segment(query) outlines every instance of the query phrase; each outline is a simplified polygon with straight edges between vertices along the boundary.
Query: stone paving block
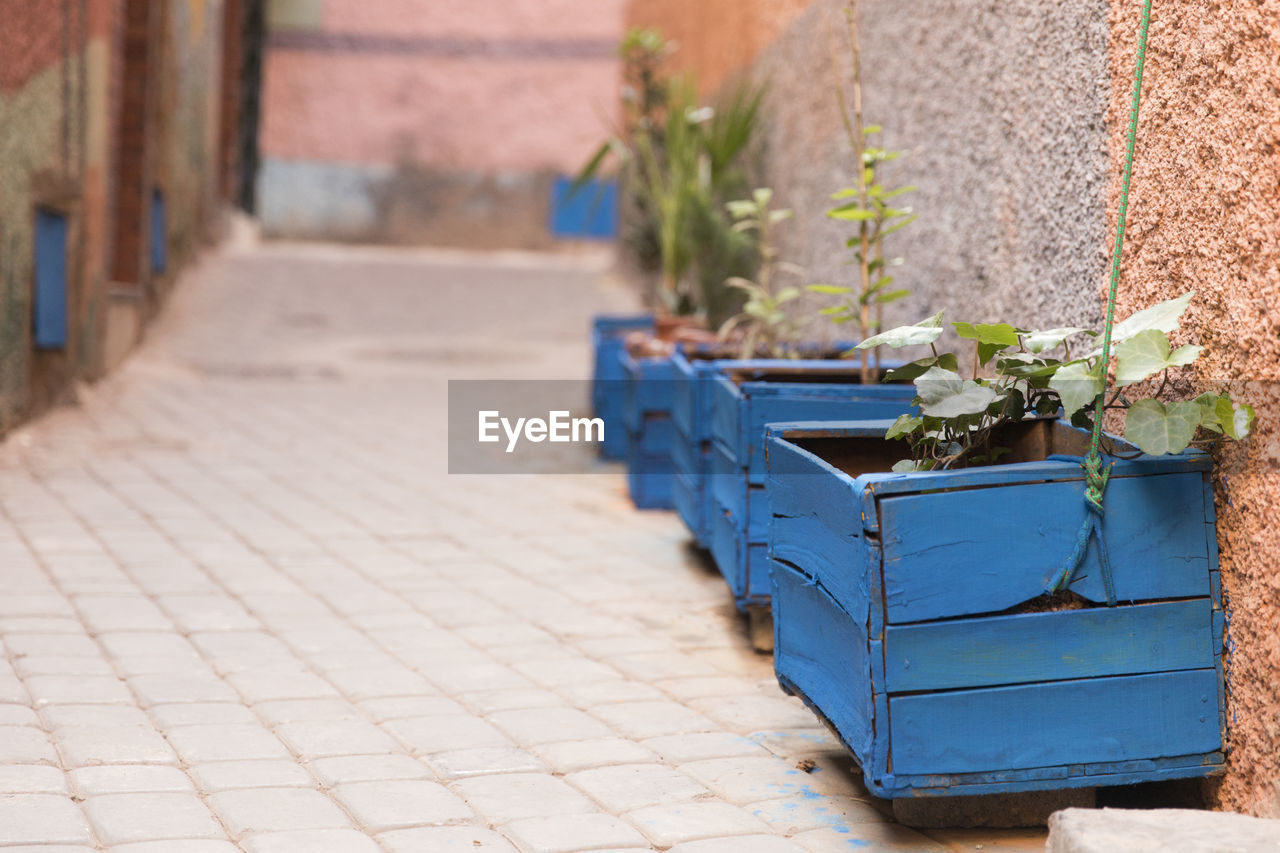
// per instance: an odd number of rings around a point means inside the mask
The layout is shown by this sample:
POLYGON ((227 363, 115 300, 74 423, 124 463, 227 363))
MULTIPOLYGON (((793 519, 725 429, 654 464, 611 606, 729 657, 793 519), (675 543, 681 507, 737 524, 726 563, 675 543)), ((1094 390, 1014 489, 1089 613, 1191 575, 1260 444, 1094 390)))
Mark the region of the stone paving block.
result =
POLYGON ((114 676, 61 676, 37 676, 27 679, 25 683, 27 690, 37 706, 51 703, 132 704, 134 700, 129 690, 120 679, 114 676))
POLYGON ((508 774, 464 779, 451 784, 452 790, 465 799, 472 808, 493 825, 520 818, 589 813, 597 811, 590 801, 563 781, 548 774, 508 774))
POLYGON ((630 740, 614 737, 543 744, 534 747, 530 750, 556 772, 565 773, 612 765, 649 763, 655 761, 657 757, 652 751, 630 740))
POLYGON ((299 699, 270 701, 254 704, 254 710, 270 725, 296 722, 334 720, 361 720, 366 717, 358 708, 343 698, 327 698, 299 699))
POLYGON ((37 845, 25 845, 7 846, 3 848, 6 853, 97 853, 97 848, 80 845, 63 845, 59 844, 49 845, 39 844, 37 845))
POLYGON ((490 830, 477 827, 430 827, 384 832, 376 837, 389 853, 467 853, 520 853, 514 846, 500 835, 490 830))
POLYGON ((1187 853, 1215 853, 1219 851, 1259 851, 1280 849, 1280 820, 1252 817, 1240 814, 1183 809, 1154 809, 1150 810, 1067 808, 1054 813, 1049 820, 1049 838, 1045 849, 1051 853, 1099 853, 1103 851, 1154 851, 1175 850, 1187 853))
POLYGON ((240 848, 227 841, 199 839, 176 840, 169 839, 160 841, 130 843, 111 847, 108 853, 240 853, 240 848))
POLYGON ((404 667, 389 667, 373 668, 365 666, 357 668, 334 669, 326 672, 326 677, 345 697, 354 700, 420 695, 435 692, 426 679, 417 673, 404 667))
POLYGON ((718 837, 756 834, 769 831, 767 825, 743 809, 722 802, 678 802, 643 808, 625 814, 624 818, 635 827, 657 847, 664 848, 690 840, 718 837))
POLYGON ((191 777, 202 792, 207 793, 246 788, 279 787, 316 787, 316 780, 305 768, 291 760, 232 760, 228 761, 215 761, 198 764, 190 768, 191 777))
POLYGON ((667 698, 663 693, 652 686, 641 681, 619 680, 580 684, 567 684, 556 689, 570 704, 580 707, 592 707, 602 705, 646 701, 661 701, 667 698))
POLYGON ((469 715, 415 717, 389 721, 382 727, 416 754, 424 755, 453 750, 471 748, 512 746, 507 737, 485 720, 469 715))
POLYGON ((28 726, 2 726, 0 730, 0 763, 31 764, 43 762, 56 763, 58 759, 57 754, 46 733, 39 729, 28 726))
POLYGON ((546 688, 553 688, 569 684, 581 684, 620 679, 620 673, 607 665, 584 658, 574 657, 533 660, 513 664, 512 668, 540 686, 546 688))
POLYGON ((795 795, 813 793, 815 783, 812 776, 775 757, 741 757, 703 760, 679 765, 682 771, 702 782, 726 800, 736 804, 745 804, 795 795))
POLYGON ((538 708, 559 707, 565 704, 563 699, 556 693, 540 688, 516 688, 518 689, 481 691, 460 694, 457 699, 479 714, 489 715, 495 712, 538 708))
POLYGON ((230 724, 226 725, 202 725, 174 727, 167 732, 168 740, 186 763, 191 764, 214 761, 266 759, 286 759, 291 757, 287 748, 267 729, 259 725, 247 724, 230 724))
POLYGON ((757 835, 723 839, 710 839, 683 843, 670 848, 669 853, 804 853, 804 848, 786 839, 771 835, 757 835))
POLYGON ((449 780, 477 776, 505 773, 545 773, 549 769, 533 755, 514 747, 491 747, 435 753, 426 760, 440 778, 449 780))
POLYGON ((203 803, 193 794, 183 793, 147 792, 135 793, 105 794, 88 798, 84 803, 84 809, 99 839, 109 846, 144 841, 191 839, 224 839, 225 835, 221 827, 203 803))
POLYGON ((769 754, 763 747, 746 737, 726 732, 701 732, 696 733, 669 735, 646 739, 640 743, 668 763, 675 764, 715 758, 751 756, 765 756, 769 754))
POLYGON ((165 674, 143 675, 129 678, 129 686, 136 693, 141 706, 148 707, 170 703, 213 702, 236 702, 240 698, 228 684, 215 678, 186 676, 178 673, 163 673, 165 674))
POLYGON ((599 768, 577 772, 567 776, 566 781, 585 793, 609 811, 619 813, 656 804, 687 801, 710 795, 709 791, 700 783, 675 769, 657 764, 635 764, 599 768))
POLYGON ((151 727, 136 726, 67 726, 57 729, 53 737, 64 764, 68 767, 80 767, 102 764, 177 764, 177 756, 163 737, 151 727))
POLYGON ((666 679, 719 676, 724 674, 713 666, 689 655, 677 652, 661 652, 620 655, 611 657, 607 662, 630 677, 640 681, 653 682, 666 679))
POLYGON ((352 828, 349 819, 329 798, 317 791, 300 788, 255 788, 220 792, 209 796, 208 802, 235 840, 247 834, 307 830, 352 828))
POLYGON ((279 700, 335 698, 340 695, 338 690, 326 680, 310 672, 302 671, 302 664, 298 662, 296 671, 284 671, 250 670, 228 673, 227 680, 249 704, 255 704, 279 700))
POLYGON ((791 758, 825 754, 848 755, 847 750, 827 729, 820 727, 774 731, 766 730, 749 733, 749 738, 774 754, 784 758, 791 758))
POLYGON ((656 688, 681 701, 724 697, 753 696, 759 695, 759 688, 751 681, 737 676, 718 675, 714 676, 689 677, 662 679, 653 683, 656 688))
POLYGON ((515 644, 526 645, 555 642, 555 638, 547 632, 527 622, 515 622, 508 619, 496 622, 475 624, 460 628, 455 633, 460 637, 482 648, 515 644))
POLYGON ((100 657, 102 653, 97 644, 87 635, 46 634, 40 633, 32 634, 10 633, 5 634, 4 645, 15 658, 25 655, 76 656, 100 657))
POLYGON ((779 697, 745 695, 692 700, 689 705, 734 732, 749 733, 759 730, 806 729, 813 727, 815 719, 813 713, 798 700, 779 697))
POLYGON ((821 796, 810 794, 801 794, 747 805, 743 808, 767 824, 777 833, 789 836, 816 829, 845 827, 850 824, 868 822, 887 822, 892 820, 868 802, 842 798, 821 796))
POLYGON ((884 851, 888 853, 950 853, 949 848, 905 827, 890 823, 864 822, 845 827, 820 829, 802 833, 793 837, 793 841, 808 853, 847 853, 853 849, 884 851))
POLYGON ((424 674, 440 689, 451 695, 474 691, 522 688, 535 686, 530 680, 511 669, 498 664, 473 664, 451 665, 423 669, 424 674))
POLYGON ((132 793, 194 793, 194 786, 186 774, 176 767, 163 765, 105 765, 94 767, 84 767, 70 771, 68 777, 77 794, 83 798, 109 794, 132 793))
POLYGON ((325 720, 286 723, 276 727, 275 733, 294 753, 305 759, 337 756, 402 752, 401 748, 394 739, 372 723, 358 720, 325 720))
POLYGON ((473 821, 476 816, 464 801, 439 783, 423 780, 399 780, 351 783, 334 787, 332 794, 364 829, 373 833, 394 829, 428 825, 444 825, 473 821))
POLYGON ((85 624, 94 635, 117 631, 173 631, 174 625, 150 600, 136 596, 103 596, 84 595, 75 597, 74 604, 85 624))
POLYGON ((14 666, 15 670, 20 676, 27 677, 38 675, 99 675, 114 676, 114 671, 108 662, 98 657, 80 656, 67 656, 27 655, 16 658, 14 666))
POLYGON ((665 735, 717 730, 719 728, 714 722, 678 703, 664 700, 660 701, 630 702, 595 706, 591 708, 592 713, 602 719, 620 734, 635 739, 643 739, 665 735))
POLYGON ((381 853, 381 848, 364 831, 341 829, 326 829, 268 833, 249 836, 240 843, 245 853, 381 853))
POLYGON ((602 814, 585 814, 527 818, 509 822, 502 827, 503 833, 517 844, 522 853, 571 853, 613 847, 644 847, 647 840, 631 826, 615 816, 602 814))
POLYGON ((330 787, 353 782, 429 779, 434 775, 429 767, 408 755, 383 754, 333 757, 315 760, 310 765, 311 770, 324 785, 330 787))
POLYGON ((580 740, 607 737, 613 734, 607 725, 580 710, 564 707, 553 707, 495 712, 488 715, 489 721, 519 744, 526 746, 569 740, 580 740))
POLYGON ((411 717, 459 715, 467 714, 467 708, 457 700, 443 696, 428 695, 379 698, 359 700, 358 707, 379 724, 394 719, 403 719, 411 717))
POLYGON ((193 702, 185 703, 164 704, 151 707, 147 712, 161 730, 167 730, 178 727, 190 726, 258 723, 258 719, 249 708, 238 702, 193 702))
POLYGON ((64 794, 68 792, 66 777, 60 768, 52 766, 25 764, 0 764, 0 795, 17 794, 64 794))

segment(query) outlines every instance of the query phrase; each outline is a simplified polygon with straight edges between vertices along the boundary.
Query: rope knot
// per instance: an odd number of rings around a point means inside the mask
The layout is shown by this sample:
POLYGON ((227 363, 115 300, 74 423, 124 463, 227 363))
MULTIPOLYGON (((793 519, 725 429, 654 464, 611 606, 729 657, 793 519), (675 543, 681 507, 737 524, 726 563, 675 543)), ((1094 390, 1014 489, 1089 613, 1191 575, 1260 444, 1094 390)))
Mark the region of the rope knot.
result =
POLYGON ((1052 594, 1068 589, 1074 574, 1085 556, 1090 538, 1096 535, 1100 567, 1107 605, 1113 607, 1116 603, 1114 583, 1102 529, 1102 519, 1104 515, 1103 498, 1113 463, 1104 466, 1096 450, 1092 450, 1081 463, 1085 473, 1085 502, 1091 513, 1087 515, 1078 532, 1075 546, 1064 564, 1050 579, 1044 589, 1045 594, 1052 594))
POLYGON ((1084 497, 1087 505, 1091 510, 1099 515, 1104 514, 1103 498, 1113 463, 1103 466, 1101 457, 1095 453, 1091 453, 1083 460, 1081 464, 1085 471, 1086 488, 1084 497))

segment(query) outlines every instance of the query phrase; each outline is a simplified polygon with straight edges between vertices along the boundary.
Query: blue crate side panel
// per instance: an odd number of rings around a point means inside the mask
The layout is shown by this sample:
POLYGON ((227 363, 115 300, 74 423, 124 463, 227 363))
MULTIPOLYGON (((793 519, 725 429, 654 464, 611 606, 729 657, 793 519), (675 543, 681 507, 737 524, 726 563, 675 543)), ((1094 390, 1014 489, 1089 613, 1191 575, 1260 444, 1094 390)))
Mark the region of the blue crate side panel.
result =
POLYGON ((727 514, 717 509, 712 514, 709 520, 709 551, 718 570, 732 589, 736 583, 739 587, 744 585, 744 580, 739 579, 733 574, 740 564, 737 554, 740 540, 732 521, 727 514))
POLYGON ((623 419, 626 373, 622 360, 625 335, 634 330, 648 330, 654 328, 652 315, 601 315, 594 318, 592 326, 593 368, 591 392, 593 413, 605 422, 605 437, 600 447, 600 455, 608 459, 625 459, 627 442, 623 419))
MULTIPOLYGON (((880 500, 880 520, 888 619, 897 623, 999 611, 1037 596, 1073 550, 1085 510, 1080 482, 1018 484, 965 491, 891 497, 880 500), (970 583, 954 584, 955 577, 972 578, 970 583)), ((1103 529, 1119 601, 1209 596, 1209 567, 1203 527, 1186 521, 1204 519, 1204 493, 1199 472, 1148 477, 1113 478, 1109 484, 1103 529)), ((1097 548, 1092 544, 1070 589, 1093 601, 1105 601, 1097 548)))
POLYGON ((957 620, 887 627, 884 643, 885 673, 883 683, 889 693, 898 693, 989 686, 1214 667, 1212 602, 1207 598, 1138 605, 957 620))
POLYGON ((671 413, 675 384, 675 372, 672 357, 633 358, 624 351, 622 357, 627 376, 624 419, 628 435, 627 463, 632 498, 637 507, 648 509, 672 509, 674 466, 671 456, 671 447, 674 440, 674 428, 671 422, 671 413))
POLYGON ((39 208, 36 213, 35 230, 33 336, 35 346, 46 350, 66 347, 68 334, 68 278, 67 265, 68 221, 64 214, 39 208))
POLYGON ((775 670, 781 683, 791 692, 797 692, 835 726, 842 740, 860 757, 870 753, 873 711, 870 681, 863 675, 869 670, 869 654, 865 634, 865 613, 851 614, 836 606, 814 581, 789 566, 778 564, 771 571, 775 640, 775 670))
POLYGON ((1215 669, 1182 671, 889 697, 894 775, 963 773, 1130 760, 1211 752, 1222 748, 1216 712, 1217 686, 1215 669))

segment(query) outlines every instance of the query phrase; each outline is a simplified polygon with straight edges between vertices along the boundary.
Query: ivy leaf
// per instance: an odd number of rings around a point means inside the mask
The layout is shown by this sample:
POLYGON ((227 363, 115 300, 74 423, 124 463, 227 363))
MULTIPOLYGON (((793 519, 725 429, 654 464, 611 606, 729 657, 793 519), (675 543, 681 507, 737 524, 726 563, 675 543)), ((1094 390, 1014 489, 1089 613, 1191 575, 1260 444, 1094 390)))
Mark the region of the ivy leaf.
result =
POLYGON ((941 327, 943 312, 938 313, 913 325, 897 327, 867 339, 857 345, 856 349, 868 349, 883 345, 896 348, 914 345, 931 344, 943 334, 941 327))
POLYGON ((1135 402, 1127 411, 1125 425, 1125 439, 1149 455, 1161 455, 1181 452, 1190 444, 1201 421, 1201 408, 1195 402, 1174 402, 1167 407, 1158 400, 1144 399, 1135 402))
MULTIPOLYGON (((1196 291, 1191 291, 1181 296, 1158 304, 1137 312, 1113 327, 1112 343, 1116 344, 1129 339, 1141 332, 1152 329, 1167 333, 1177 330, 1181 318, 1196 291)), ((1101 353, 1101 346, 1089 355, 1097 355, 1101 353)))
POLYGON ((936 358, 930 357, 905 364, 886 373, 883 381, 888 382, 913 380, 935 365, 953 371, 958 371, 958 360, 954 353, 944 353, 936 358))
POLYGON ((997 393, 991 388, 971 380, 962 379, 956 372, 935 366, 914 380, 921 403, 921 410, 924 414, 941 418, 952 418, 983 413, 998 397, 997 393))
POLYGON ((1008 324, 972 324, 964 322, 954 322, 953 326, 960 337, 976 340, 980 343, 1007 346, 1018 345, 1018 329, 1008 324))
POLYGON ((923 418, 904 413, 899 416, 888 429, 885 434, 885 439, 892 439, 903 438, 919 429, 923 424, 923 418))
POLYGON ((897 462, 892 466, 891 470, 896 473, 908 473, 927 470, 933 467, 933 460, 927 460, 919 461, 912 459, 905 459, 897 462))
POLYGON ((1104 388, 1104 382, 1099 368, 1091 369, 1085 361, 1074 361, 1061 366, 1049 381, 1048 387, 1057 393, 1062 402, 1063 413, 1069 418, 1094 400, 1104 388))
POLYGON ((1199 355, 1203 348, 1188 344, 1170 353, 1170 344, 1166 334, 1156 329, 1147 329, 1120 343, 1116 348, 1116 381, 1118 386, 1126 386, 1139 382, 1168 368, 1192 363, 1199 355))
POLYGON ((1055 348, 1063 343, 1068 338, 1079 333, 1086 333, 1096 337, 1097 333, 1089 329, 1078 327, 1060 327, 1052 329, 1037 331, 1032 331, 1025 335, 1023 339, 1026 346, 1032 353, 1038 353, 1055 348))
POLYGON ((1223 394, 1217 401, 1215 414, 1224 434, 1233 439, 1240 440, 1246 437, 1251 430, 1255 417, 1255 412, 1249 404, 1241 404, 1238 408, 1227 394, 1223 394))

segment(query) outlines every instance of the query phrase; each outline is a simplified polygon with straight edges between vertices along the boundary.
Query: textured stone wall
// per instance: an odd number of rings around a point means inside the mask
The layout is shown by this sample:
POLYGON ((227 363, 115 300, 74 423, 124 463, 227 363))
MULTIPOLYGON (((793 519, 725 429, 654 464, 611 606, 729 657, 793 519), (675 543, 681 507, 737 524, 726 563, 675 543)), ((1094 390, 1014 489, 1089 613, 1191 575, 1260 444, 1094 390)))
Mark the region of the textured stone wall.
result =
MULTIPOLYGON (((1124 149, 1140 3, 1116 0, 1010 0, 991 2, 864 0, 862 26, 868 122, 883 124, 886 145, 911 152, 888 172, 896 182, 920 185, 912 201, 921 218, 894 241, 893 251, 907 258, 898 277, 914 294, 889 311, 889 323, 915 319, 944 307, 951 316, 1039 325, 1100 324, 1124 149)), ((1280 514, 1280 390, 1280 155, 1280 1, 1195 3, 1184 0, 1155 0, 1120 297, 1120 316, 1194 288, 1198 295, 1184 322, 1184 337, 1206 346, 1206 354, 1174 392, 1188 397, 1231 380, 1259 413, 1257 435, 1222 455, 1215 479, 1223 582, 1229 601, 1229 762, 1227 775, 1206 787, 1212 804, 1265 816, 1280 816, 1280 532, 1273 520, 1280 514)), ((840 27, 839 0, 773 4, 791 15, 776 31, 750 22, 756 2, 720 8, 717 26, 708 32, 695 10, 707 4, 633 0, 628 19, 659 26, 682 43, 677 63, 715 81, 745 72, 770 82, 766 180, 798 215, 785 248, 817 280, 846 280, 841 227, 825 218, 829 192, 849 182, 849 157, 832 94, 828 23, 840 27), (729 50, 724 36, 747 26, 755 35, 737 39, 750 50, 729 50)))
MULTIPOLYGON (((1230 605, 1229 723, 1231 747, 1228 772, 1214 793, 1217 806, 1280 818, 1280 527, 1275 522, 1280 513, 1280 394, 1276 381, 1280 376, 1280 59, 1280 4, 1272 0, 1210 4, 1158 0, 1153 5, 1121 291, 1121 314, 1193 289, 1198 293, 1184 323, 1187 338, 1207 347, 1189 383, 1178 390, 1189 397, 1230 379, 1259 412, 1258 432, 1246 445, 1223 454, 1215 479, 1223 582, 1230 605)), ((1108 230, 1114 226, 1138 19, 1136 4, 1114 2, 1110 18, 1111 140, 1108 230)))

